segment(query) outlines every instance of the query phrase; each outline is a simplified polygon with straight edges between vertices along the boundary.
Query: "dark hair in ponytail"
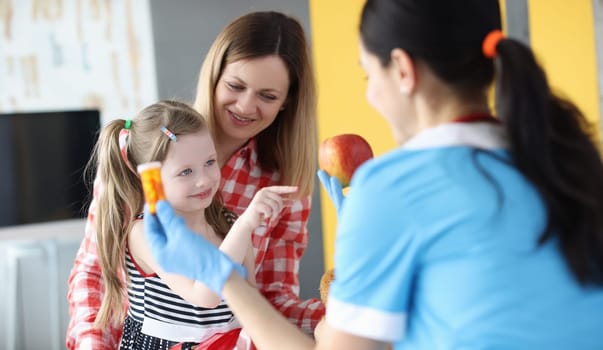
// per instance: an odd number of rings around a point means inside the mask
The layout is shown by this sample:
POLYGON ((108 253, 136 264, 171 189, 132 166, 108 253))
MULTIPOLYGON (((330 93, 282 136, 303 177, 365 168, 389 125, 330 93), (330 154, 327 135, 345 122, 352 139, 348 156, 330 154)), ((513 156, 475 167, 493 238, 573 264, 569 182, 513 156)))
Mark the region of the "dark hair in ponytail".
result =
POLYGON ((548 225, 540 240, 540 244, 553 237, 558 237, 562 252, 571 270, 581 284, 603 284, 603 165, 598 149, 594 143, 595 131, 577 107, 572 103, 553 94, 548 84, 545 73, 537 63, 530 49, 518 41, 506 39, 498 43, 496 61, 498 76, 496 83, 496 96, 497 114, 505 123, 509 137, 513 159, 519 169, 536 187, 545 201, 548 212, 548 225))
POLYGON ((481 49, 483 40, 490 31, 501 28, 498 0, 466 0, 461 7, 457 2, 441 0, 367 0, 362 11, 360 27, 360 35, 365 48, 378 57, 383 66, 389 65, 393 48, 402 48, 415 60, 423 62, 431 71, 452 88, 460 98, 471 98, 483 93, 493 80, 496 71, 497 114, 508 130, 513 161, 525 177, 537 188, 545 203, 548 214, 548 224, 539 241, 540 245, 552 238, 558 238, 561 251, 576 279, 583 285, 590 284, 603 285, 603 163, 594 141, 594 131, 576 106, 552 93, 545 74, 536 61, 530 49, 515 40, 503 39, 498 43, 496 60, 486 58, 481 49))

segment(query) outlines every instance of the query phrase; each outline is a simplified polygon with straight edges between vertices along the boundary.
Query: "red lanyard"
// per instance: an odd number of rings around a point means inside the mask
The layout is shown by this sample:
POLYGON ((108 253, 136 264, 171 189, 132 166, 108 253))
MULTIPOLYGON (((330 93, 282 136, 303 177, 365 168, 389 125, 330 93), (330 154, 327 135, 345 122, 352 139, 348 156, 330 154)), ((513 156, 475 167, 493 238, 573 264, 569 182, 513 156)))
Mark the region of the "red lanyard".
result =
POLYGON ((481 122, 500 123, 500 121, 488 113, 484 113, 478 112, 479 113, 474 113, 465 115, 452 119, 451 122, 458 123, 468 123, 481 122))

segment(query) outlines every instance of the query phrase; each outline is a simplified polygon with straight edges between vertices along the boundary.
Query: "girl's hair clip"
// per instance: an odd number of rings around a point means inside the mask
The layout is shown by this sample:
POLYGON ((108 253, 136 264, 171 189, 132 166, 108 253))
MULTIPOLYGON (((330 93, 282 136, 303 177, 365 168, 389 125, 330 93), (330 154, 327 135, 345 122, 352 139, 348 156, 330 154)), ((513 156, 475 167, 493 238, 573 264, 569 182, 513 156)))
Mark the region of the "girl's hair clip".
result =
POLYGON ((176 135, 164 126, 161 126, 160 129, 163 133, 169 137, 173 142, 177 141, 177 139, 176 135))
POLYGON ((129 129, 130 129, 132 124, 132 120, 130 119, 126 119, 124 125, 124 129, 128 130, 129 129))

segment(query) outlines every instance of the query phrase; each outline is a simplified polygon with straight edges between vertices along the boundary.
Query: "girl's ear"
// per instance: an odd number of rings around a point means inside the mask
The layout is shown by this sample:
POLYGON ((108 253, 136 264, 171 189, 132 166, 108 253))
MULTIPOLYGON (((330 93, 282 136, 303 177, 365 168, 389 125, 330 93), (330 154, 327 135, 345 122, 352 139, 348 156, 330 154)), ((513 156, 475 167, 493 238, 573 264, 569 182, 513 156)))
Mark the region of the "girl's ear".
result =
POLYGON ((417 83, 417 68, 415 62, 407 52, 399 48, 394 48, 391 53, 391 61, 393 72, 399 85, 400 93, 407 95, 411 94, 416 89, 417 83))

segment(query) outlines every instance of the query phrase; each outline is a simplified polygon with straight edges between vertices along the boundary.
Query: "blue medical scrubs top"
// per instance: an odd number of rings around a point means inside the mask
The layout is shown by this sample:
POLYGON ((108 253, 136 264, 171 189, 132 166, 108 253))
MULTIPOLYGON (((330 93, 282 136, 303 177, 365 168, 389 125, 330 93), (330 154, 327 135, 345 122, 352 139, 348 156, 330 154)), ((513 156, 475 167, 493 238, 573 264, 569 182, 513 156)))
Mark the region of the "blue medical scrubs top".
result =
POLYGON ((507 150, 505 135, 500 124, 482 123, 449 123, 422 132, 398 149, 365 163, 353 177, 350 191, 343 206, 337 231, 335 255, 336 276, 328 302, 327 321, 332 327, 356 335, 392 343, 398 349, 603 349, 603 289, 580 287, 567 267, 554 238, 539 247, 537 243, 546 226, 547 217, 543 201, 536 190, 513 165, 507 150))

